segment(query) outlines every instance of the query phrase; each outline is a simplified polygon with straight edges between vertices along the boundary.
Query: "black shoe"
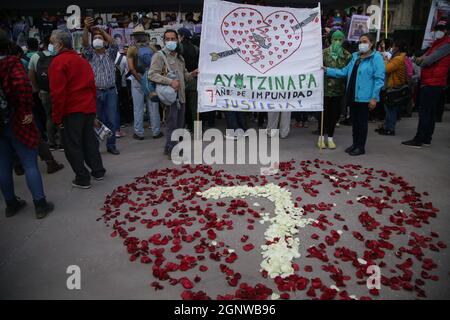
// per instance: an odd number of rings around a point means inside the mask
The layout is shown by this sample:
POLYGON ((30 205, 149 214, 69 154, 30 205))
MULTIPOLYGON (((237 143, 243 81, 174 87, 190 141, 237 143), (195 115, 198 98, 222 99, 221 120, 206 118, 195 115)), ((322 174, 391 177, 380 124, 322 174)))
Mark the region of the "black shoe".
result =
POLYGON ((349 126, 353 125, 352 124, 350 119, 348 118, 345 119, 340 122, 340 125, 349 126))
POLYGON ((55 144, 51 144, 50 146, 49 144, 49 149, 50 151, 54 151, 58 149, 58 146, 55 144))
POLYGON ((91 175, 96 181, 100 181, 104 180, 104 178, 105 174, 97 175, 91 174, 91 175))
POLYGON ((345 152, 348 153, 352 152, 355 148, 356 149, 357 148, 353 145, 345 149, 345 152))
POLYGON ((63 169, 64 167, 64 165, 57 162, 55 161, 57 160, 54 160, 47 162, 47 172, 48 174, 52 174, 58 171, 63 169))
POLYGON ((118 155, 121 153, 115 148, 111 148, 113 149, 107 149, 107 152, 114 155, 118 155))
POLYGON ((384 129, 381 129, 377 132, 381 135, 388 136, 395 136, 395 131, 384 129))
POLYGON ((153 136, 153 139, 157 139, 162 137, 165 135, 161 132, 155 136, 153 136))
POLYGON ((420 149, 422 148, 423 144, 418 142, 413 139, 411 140, 402 142, 403 145, 415 148, 420 149))
POLYGON ((133 139, 141 141, 142 140, 144 140, 144 137, 138 136, 137 134, 133 134, 133 139))
POLYGON ((26 202, 23 200, 17 197, 16 198, 16 199, 12 201, 7 201, 7 206, 5 210, 5 215, 7 218, 11 217, 15 215, 22 209, 26 206, 26 202))
POLYGON ((349 155, 353 156, 357 156, 365 154, 365 150, 360 148, 354 148, 353 150, 349 152, 349 155))
POLYGON ((80 183, 75 181, 77 180, 73 180, 72 182, 72 186, 76 188, 83 189, 89 189, 91 188, 91 184, 89 183, 80 183))
POLYGON ((37 219, 41 219, 48 215, 48 214, 54 210, 54 204, 51 202, 47 202, 45 198, 37 201, 34 201, 35 209, 35 211, 37 219))

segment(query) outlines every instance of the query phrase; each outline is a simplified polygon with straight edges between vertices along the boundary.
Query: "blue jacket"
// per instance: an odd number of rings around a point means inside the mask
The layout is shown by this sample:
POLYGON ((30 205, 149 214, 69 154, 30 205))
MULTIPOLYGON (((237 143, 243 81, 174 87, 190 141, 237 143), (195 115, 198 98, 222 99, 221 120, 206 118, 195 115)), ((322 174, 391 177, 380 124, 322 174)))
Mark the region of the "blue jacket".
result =
MULTIPOLYGON (((367 58, 362 60, 359 67, 356 80, 355 93, 355 102, 368 103, 372 99, 379 101, 380 93, 381 89, 384 87, 385 81, 385 65, 384 60, 380 53, 374 52, 367 58)), ((327 68, 327 72, 326 75, 330 77, 341 78, 347 78, 347 86, 348 84, 356 61, 359 57, 361 53, 357 52, 352 55, 352 59, 347 66, 341 69, 327 68)))

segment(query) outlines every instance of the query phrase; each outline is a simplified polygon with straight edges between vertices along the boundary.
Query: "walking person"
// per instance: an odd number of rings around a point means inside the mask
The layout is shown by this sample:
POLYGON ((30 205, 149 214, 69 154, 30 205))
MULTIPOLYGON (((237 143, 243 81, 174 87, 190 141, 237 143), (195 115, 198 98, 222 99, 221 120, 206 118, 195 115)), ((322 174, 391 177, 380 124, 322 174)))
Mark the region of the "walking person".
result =
POLYGON ((360 37, 359 46, 359 52, 354 53, 351 60, 347 66, 340 69, 324 67, 327 76, 337 78, 347 78, 347 99, 350 110, 352 122, 352 126, 353 144, 345 150, 350 156, 357 156, 365 154, 365 148, 368 131, 369 110, 373 110, 376 106, 380 98, 380 93, 385 81, 385 67, 382 55, 374 49, 375 41, 371 34, 365 34, 360 37))
POLYGON ((439 107, 444 90, 447 84, 448 75, 450 64, 450 39, 448 35, 448 30, 449 26, 447 21, 443 20, 438 22, 435 28, 435 35, 436 39, 430 48, 426 51, 424 55, 416 59, 415 63, 422 68, 421 73, 420 88, 418 105, 419 113, 419 121, 416 136, 411 140, 402 142, 402 144, 410 147, 419 148, 431 146, 432 137, 435 129, 436 111, 439 107))
POLYGON ((389 59, 385 56, 386 72, 387 79, 386 88, 386 97, 387 97, 384 108, 385 108, 385 119, 383 127, 376 130, 380 135, 394 136, 396 124, 401 111, 405 109, 411 97, 405 97, 405 99, 397 105, 390 105, 389 101, 389 97, 391 90, 399 89, 407 85, 406 55, 406 43, 402 40, 396 39, 393 44, 391 52, 393 56, 389 59))
POLYGON ((151 97, 144 95, 144 91, 142 89, 142 79, 145 74, 148 74, 154 53, 158 50, 155 47, 151 45, 149 36, 141 25, 134 29, 132 34, 135 44, 129 47, 127 53, 128 68, 131 75, 131 89, 133 102, 134 118, 134 133, 133 138, 137 140, 144 140, 144 111, 147 110, 153 138, 157 139, 162 137, 161 128, 161 120, 159 110, 159 102, 151 100, 151 97))
MULTIPOLYGON (((91 65, 94 72, 96 85, 96 109, 98 119, 102 122, 114 133, 118 130, 116 121, 118 104, 118 95, 115 80, 115 62, 119 48, 113 39, 106 31, 101 28, 94 28, 92 45, 89 44, 89 29, 93 24, 93 20, 90 16, 84 20, 85 25, 82 39, 83 53, 91 65)), ((107 152, 116 155, 120 154, 116 146, 116 135, 112 134, 106 141, 107 152)))
POLYGON ((99 149, 99 144, 93 129, 97 111, 96 100, 97 89, 93 71, 89 62, 78 55, 72 48, 71 34, 60 30, 54 30, 50 40, 54 57, 49 69, 50 90, 52 102, 52 115, 54 123, 63 129, 64 152, 75 174, 75 178, 72 182, 72 186, 83 189, 91 188, 90 180, 91 176, 97 180, 103 180, 106 170, 104 169, 99 149), (85 167, 85 163, 91 170, 91 175, 85 167))
MULTIPOLYGON (((342 104, 343 98, 345 94, 346 84, 344 79, 325 77, 325 94, 324 105, 324 125, 323 132, 324 136, 319 136, 317 146, 322 149, 327 147, 330 149, 336 149, 336 145, 334 141, 334 132, 341 113, 342 104), (325 144, 325 135, 327 135, 327 139, 325 144)), ((325 67, 341 69, 345 67, 350 61, 352 57, 350 53, 342 47, 345 37, 344 33, 338 30, 332 34, 330 47, 326 48, 323 53, 323 61, 325 67)), ((319 132, 322 132, 321 123, 319 119, 319 132)))
POLYGON ((165 31, 163 38, 165 47, 154 55, 148 76, 149 80, 159 84, 171 86, 177 93, 177 99, 172 105, 167 106, 166 119, 167 132, 166 143, 164 152, 171 160, 171 151, 178 142, 170 140, 173 130, 184 128, 185 118, 185 108, 186 98, 185 93, 186 81, 188 81, 193 77, 195 77, 199 74, 197 69, 189 73, 186 69, 184 59, 179 53, 178 33, 174 30, 169 29, 165 31), (167 78, 168 72, 176 74, 176 79, 167 78))
POLYGON ((27 185, 32 195, 35 208, 36 218, 41 219, 54 210, 54 205, 46 200, 41 175, 38 168, 37 159, 39 140, 39 132, 34 121, 32 111, 33 104, 32 95, 32 88, 25 70, 18 57, 10 55, 9 49, 11 45, 7 33, 0 29, 0 188, 6 203, 5 217, 12 217, 26 206, 26 202, 18 197, 15 192, 13 177, 13 162, 16 154, 24 168, 27 185))

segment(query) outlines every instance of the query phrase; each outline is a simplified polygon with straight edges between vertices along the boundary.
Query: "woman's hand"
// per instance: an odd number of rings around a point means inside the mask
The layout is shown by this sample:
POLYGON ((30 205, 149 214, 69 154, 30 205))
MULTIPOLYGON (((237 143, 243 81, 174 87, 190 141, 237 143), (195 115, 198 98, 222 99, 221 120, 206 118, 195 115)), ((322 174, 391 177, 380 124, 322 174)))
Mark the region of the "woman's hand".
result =
POLYGON ((322 70, 326 73, 328 68, 324 66, 322 66, 322 70))
POLYGON ((374 110, 377 104, 377 103, 376 99, 371 99, 371 101, 369 103, 369 108, 370 110, 374 110))

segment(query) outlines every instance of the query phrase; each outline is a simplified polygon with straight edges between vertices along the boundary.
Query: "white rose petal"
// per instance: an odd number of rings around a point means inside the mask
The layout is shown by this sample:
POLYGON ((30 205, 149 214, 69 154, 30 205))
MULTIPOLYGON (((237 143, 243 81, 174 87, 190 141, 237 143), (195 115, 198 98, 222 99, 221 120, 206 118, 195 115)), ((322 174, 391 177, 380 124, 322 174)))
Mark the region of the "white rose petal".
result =
POLYGON ((359 258, 357 260, 360 264, 364 265, 367 264, 367 261, 363 260, 365 259, 359 258))

